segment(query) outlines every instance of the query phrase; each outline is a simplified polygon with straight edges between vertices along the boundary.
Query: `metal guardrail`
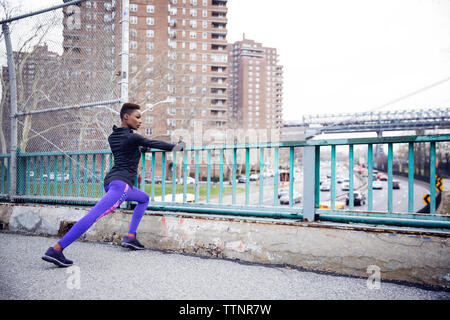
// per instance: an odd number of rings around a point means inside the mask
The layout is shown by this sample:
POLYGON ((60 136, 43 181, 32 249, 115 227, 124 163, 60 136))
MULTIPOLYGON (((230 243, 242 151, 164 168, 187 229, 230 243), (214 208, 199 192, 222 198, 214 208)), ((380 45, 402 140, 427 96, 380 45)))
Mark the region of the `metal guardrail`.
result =
MULTIPOLYGON (((149 151, 151 160, 149 164, 144 153, 142 157, 141 180, 134 185, 146 191, 146 175, 150 166, 150 192, 151 200, 148 209, 190 212, 195 213, 224 214, 294 219, 367 223, 439 228, 450 229, 450 216, 436 214, 436 143, 450 141, 450 134, 443 135, 414 136, 298 141, 270 143, 195 146, 189 147, 183 153, 174 153, 153 149, 149 151), (430 199, 430 214, 414 214, 414 147, 415 143, 430 143, 430 180, 429 185, 430 199), (408 160, 409 164, 408 187, 408 212, 393 212, 393 145, 398 143, 407 143, 409 147, 408 160), (388 148, 387 186, 387 212, 373 212, 373 144, 386 144, 388 148), (354 149, 355 145, 367 145, 368 193, 368 211, 354 211, 354 149), (336 146, 348 146, 349 198, 348 210, 336 208, 336 146), (331 147, 331 196, 329 209, 320 209, 320 151, 321 147, 331 147), (266 149, 274 149, 274 160, 273 205, 264 205, 264 153, 266 149), (279 167, 279 154, 282 149, 289 150, 289 160, 288 175, 289 204, 286 208, 279 205, 278 194, 280 187, 279 175, 282 171, 279 167), (294 169, 295 157, 294 148, 303 148, 303 192, 302 197, 303 207, 294 206, 294 169), (257 152, 259 156, 259 171, 258 204, 250 205, 250 152, 257 152), (236 200, 237 188, 236 174, 237 170, 237 150, 245 150, 245 177, 244 204, 238 204, 236 200), (231 182, 227 180, 231 187, 231 204, 224 204, 224 152, 231 152, 231 182), (215 186, 218 190, 218 203, 212 203, 211 198, 212 183, 211 174, 212 165, 211 156, 212 151, 219 153, 219 179, 215 186), (200 180, 199 175, 199 152, 206 152, 206 203, 199 203, 200 180), (194 173, 193 199, 189 201, 187 184, 189 152, 194 154, 194 173), (177 157, 182 156, 181 167, 183 179, 182 190, 182 200, 177 198, 177 157), (169 188, 166 183, 168 162, 167 153, 172 153, 171 194, 166 194, 169 188), (155 174, 157 161, 160 156, 161 184, 157 189, 161 199, 156 198, 155 174)), ((18 150, 17 195, 10 197, 11 201, 45 202, 73 204, 92 204, 104 195, 103 182, 104 174, 112 167, 113 161, 110 149, 73 152, 23 153, 18 150)), ((9 164, 9 155, 0 155, 2 180, 9 164)), ((2 194, 9 191, 7 182, 1 185, 2 194)))

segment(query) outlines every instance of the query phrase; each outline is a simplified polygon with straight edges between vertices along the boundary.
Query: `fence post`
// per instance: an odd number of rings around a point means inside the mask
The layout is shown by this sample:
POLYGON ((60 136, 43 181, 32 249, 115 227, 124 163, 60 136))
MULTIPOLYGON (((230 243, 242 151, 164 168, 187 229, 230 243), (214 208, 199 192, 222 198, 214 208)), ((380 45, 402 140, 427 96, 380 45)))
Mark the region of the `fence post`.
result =
POLYGON ((7 54, 7 60, 9 80, 10 90, 10 165, 9 169, 10 183, 10 197, 16 196, 17 192, 17 115, 17 99, 16 76, 14 59, 10 36, 9 28, 7 23, 3 23, 2 28, 4 35, 7 54))
POLYGON ((121 46, 122 46, 120 55, 121 57, 121 78, 120 82, 121 90, 121 94, 120 98, 122 103, 128 102, 128 87, 129 53, 129 0, 122 0, 122 4, 121 9, 122 9, 121 16, 121 21, 120 21, 122 33, 122 41, 121 46))
POLYGON ((304 173, 303 196, 303 203, 304 201, 303 210, 303 219, 309 221, 314 221, 315 215, 315 202, 316 198, 315 194, 316 190, 315 185, 315 179, 316 165, 315 161, 316 153, 316 146, 305 146, 304 149, 303 159, 304 167, 304 173))

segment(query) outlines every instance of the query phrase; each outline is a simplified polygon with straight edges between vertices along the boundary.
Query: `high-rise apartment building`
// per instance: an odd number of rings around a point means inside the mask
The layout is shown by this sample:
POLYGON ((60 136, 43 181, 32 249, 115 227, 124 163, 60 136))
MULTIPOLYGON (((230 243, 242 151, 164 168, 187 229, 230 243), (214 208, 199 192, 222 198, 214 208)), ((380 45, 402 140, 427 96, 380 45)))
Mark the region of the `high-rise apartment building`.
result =
MULTIPOLYGON (((13 52, 17 76, 16 86, 17 94, 18 112, 27 112, 45 108, 57 107, 55 101, 61 97, 61 90, 64 85, 58 78, 61 74, 57 67, 59 65, 60 57, 56 52, 49 51, 48 46, 46 44, 34 47, 33 52, 13 52)), ((38 150, 37 148, 46 142, 40 136, 36 136, 35 131, 39 132, 48 128, 48 123, 54 119, 54 115, 44 114, 38 116, 26 118, 22 117, 19 118, 19 142, 18 146, 23 151, 32 152, 38 150)), ((10 128, 9 124, 10 110, 10 87, 8 67, 3 66, 2 69, 5 97, 2 115, 3 116, 2 123, 7 125, 2 128, 6 144, 2 145, 5 149, 10 140, 10 128)), ((52 131, 42 135, 45 138, 51 136, 52 131)), ((64 113, 57 121, 65 121, 64 113)))
POLYGON ((143 134, 153 137, 171 136, 175 129, 182 128, 190 130, 201 120, 203 128, 217 127, 224 128, 228 120, 227 72, 228 59, 226 35, 227 35, 226 0, 130 0, 130 87, 130 98, 134 99, 148 110, 144 115, 143 134), (157 103, 168 98, 175 99, 173 103, 157 103))
POLYGON ((279 64, 279 60, 276 48, 263 47, 262 44, 245 38, 242 40, 229 45, 229 101, 231 117, 238 126, 248 129, 271 129, 276 128, 281 129, 282 125, 283 72, 283 67, 279 64))

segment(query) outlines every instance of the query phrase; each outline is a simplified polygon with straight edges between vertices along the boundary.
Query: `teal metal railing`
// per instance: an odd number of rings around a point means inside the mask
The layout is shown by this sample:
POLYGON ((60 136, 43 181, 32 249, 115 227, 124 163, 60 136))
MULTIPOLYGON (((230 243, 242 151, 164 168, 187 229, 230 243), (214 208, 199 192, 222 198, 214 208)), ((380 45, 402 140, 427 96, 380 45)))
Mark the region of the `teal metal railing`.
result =
MULTIPOLYGON (((147 209, 178 211, 194 213, 224 214, 294 219, 385 224, 408 226, 450 228, 450 220, 448 216, 436 214, 436 143, 450 141, 450 135, 420 136, 295 141, 287 142, 222 145, 190 146, 183 152, 175 153, 153 149, 143 155, 139 172, 140 177, 135 186, 149 193, 151 201, 147 209), (430 214, 414 214, 414 147, 415 143, 430 143, 430 177, 429 186, 430 200, 430 214), (393 199, 393 145, 408 143, 408 212, 394 212, 393 199), (387 170, 387 211, 383 212, 373 210, 374 197, 372 172, 374 167, 374 145, 387 144, 388 155, 387 170), (355 187, 354 174, 355 146, 367 145, 367 199, 368 205, 367 210, 355 211, 353 198, 355 187), (349 196, 348 209, 337 208, 336 176, 337 147, 348 148, 348 163, 349 196), (321 207, 320 196, 320 176, 321 162, 320 157, 322 148, 331 148, 330 204, 328 208, 321 207), (303 190, 298 190, 299 186, 295 180, 296 148, 303 148, 305 154, 310 151, 311 157, 304 157, 302 168, 304 173, 303 190), (279 177, 282 173, 289 178, 286 185, 289 202, 287 206, 280 206, 278 195, 282 186, 279 177), (273 155, 271 166, 274 170, 273 183, 265 183, 264 172, 266 168, 265 153, 270 150, 273 155), (244 153, 245 183, 243 188, 237 186, 238 154, 244 153), (219 176, 213 186, 211 169, 218 164, 219 176), (287 171, 280 167, 280 153, 287 155, 287 171), (256 186, 250 183, 250 170, 255 171, 259 178, 256 186), (251 166, 250 155, 259 155, 259 164, 251 166), (188 178, 192 170, 195 184, 188 187, 188 178), (157 169, 161 174, 160 185, 155 182, 157 169), (298 192, 303 196, 299 206, 295 202, 298 192), (264 189, 274 196, 268 202, 264 189), (181 170, 183 183, 176 182, 181 170), (218 154, 219 163, 213 162, 213 152, 216 159, 218 154), (206 164, 200 163, 200 156, 206 159, 206 164), (204 182, 199 181, 201 176, 206 177, 204 182), (187 160, 194 158, 193 165, 187 160), (171 162, 171 173, 167 171, 171 162), (232 187, 225 187, 225 182, 232 187), (229 201, 225 203, 225 196, 229 201)), ((18 152, 17 193, 13 200, 82 204, 94 204, 103 194, 103 180, 113 163, 110 150, 95 150, 60 153, 26 153, 18 152)), ((9 155, 0 155, 2 182, 9 171, 9 155)), ((1 186, 2 193, 9 192, 7 179, 1 186)))
POLYGON ((22 153, 19 149, 17 159, 17 197, 27 197, 31 200, 42 201, 51 201, 55 202, 64 201, 80 203, 86 202, 91 203, 97 199, 102 197, 104 193, 103 181, 105 170, 112 168, 112 156, 110 150, 79 151, 73 152, 55 152, 33 153, 22 153))

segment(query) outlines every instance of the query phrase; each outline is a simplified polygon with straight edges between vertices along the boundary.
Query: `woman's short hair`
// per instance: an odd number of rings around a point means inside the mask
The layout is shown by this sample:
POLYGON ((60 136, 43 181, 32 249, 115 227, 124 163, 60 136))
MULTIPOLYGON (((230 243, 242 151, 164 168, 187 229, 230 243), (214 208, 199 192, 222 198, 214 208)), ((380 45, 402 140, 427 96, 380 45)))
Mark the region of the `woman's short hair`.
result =
POLYGON ((120 113, 120 117, 123 121, 125 113, 126 114, 131 114, 134 110, 138 110, 142 108, 137 104, 131 103, 124 103, 122 106, 120 113))

